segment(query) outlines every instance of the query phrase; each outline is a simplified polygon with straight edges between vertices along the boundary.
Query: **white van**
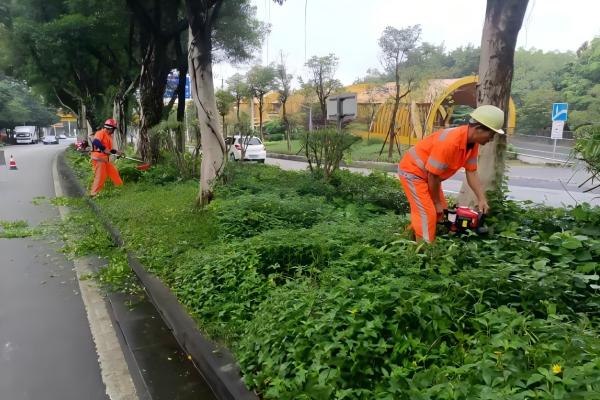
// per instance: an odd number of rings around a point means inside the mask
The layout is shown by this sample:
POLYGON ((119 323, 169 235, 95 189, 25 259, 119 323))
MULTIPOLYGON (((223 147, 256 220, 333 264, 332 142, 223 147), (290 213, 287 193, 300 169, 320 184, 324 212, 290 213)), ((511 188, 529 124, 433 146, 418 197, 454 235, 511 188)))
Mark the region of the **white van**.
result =
POLYGON ((17 144, 33 144, 38 143, 40 139, 40 135, 39 128, 35 126, 16 126, 14 129, 14 137, 17 144))

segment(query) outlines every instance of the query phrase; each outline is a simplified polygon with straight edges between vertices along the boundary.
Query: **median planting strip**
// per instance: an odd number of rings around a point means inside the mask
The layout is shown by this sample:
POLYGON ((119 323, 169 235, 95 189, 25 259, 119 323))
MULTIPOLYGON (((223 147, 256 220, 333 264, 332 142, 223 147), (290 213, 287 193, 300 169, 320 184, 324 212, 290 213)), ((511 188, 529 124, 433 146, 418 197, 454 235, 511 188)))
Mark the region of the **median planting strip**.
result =
MULTIPOLYGON (((525 206, 497 198, 490 201, 495 212, 488 220, 494 231, 487 237, 455 237, 441 234, 432 246, 414 243, 405 234, 407 204, 395 179, 379 174, 363 176, 340 170, 327 181, 305 172, 290 172, 263 165, 229 165, 216 189, 214 201, 203 211, 192 208, 198 185, 195 181, 179 181, 168 174, 168 168, 157 164, 149 171, 133 175, 124 187, 108 191, 94 201, 103 216, 119 229, 125 248, 138 257, 129 264, 151 285, 164 285, 152 295, 157 304, 174 294, 188 315, 170 316, 170 323, 200 329, 205 336, 232 350, 240 366, 245 384, 262 398, 279 399, 318 398, 445 398, 464 399, 591 398, 600 391, 600 293, 600 211, 584 205, 568 209, 525 206)), ((73 153, 67 156, 84 181, 87 167, 73 153)), ((181 334, 178 338, 190 352, 203 341, 181 334)))

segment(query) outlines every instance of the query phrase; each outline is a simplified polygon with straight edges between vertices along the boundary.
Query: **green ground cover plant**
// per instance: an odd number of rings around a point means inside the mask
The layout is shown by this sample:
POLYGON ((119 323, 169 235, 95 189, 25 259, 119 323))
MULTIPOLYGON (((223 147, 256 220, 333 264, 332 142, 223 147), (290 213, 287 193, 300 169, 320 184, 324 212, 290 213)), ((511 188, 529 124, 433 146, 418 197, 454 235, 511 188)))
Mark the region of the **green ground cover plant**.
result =
POLYGON ((0 220, 0 238, 20 238, 29 237, 34 235, 40 230, 35 228, 30 227, 27 221, 21 220, 10 221, 6 220, 0 220))
POLYGON ((128 247, 136 252, 144 264, 169 286, 206 334, 230 347, 238 358, 246 384, 266 399, 600 399, 600 210, 584 205, 563 210, 509 202, 495 203, 495 214, 489 219, 494 231, 486 237, 440 235, 433 246, 409 241, 402 228, 407 225, 407 205, 397 181, 380 173, 366 177, 339 170, 328 182, 307 172, 282 171, 265 165, 229 165, 210 205, 202 211, 193 208, 197 182, 175 180, 158 185, 141 177, 136 181, 96 199, 104 214, 120 229, 128 247))

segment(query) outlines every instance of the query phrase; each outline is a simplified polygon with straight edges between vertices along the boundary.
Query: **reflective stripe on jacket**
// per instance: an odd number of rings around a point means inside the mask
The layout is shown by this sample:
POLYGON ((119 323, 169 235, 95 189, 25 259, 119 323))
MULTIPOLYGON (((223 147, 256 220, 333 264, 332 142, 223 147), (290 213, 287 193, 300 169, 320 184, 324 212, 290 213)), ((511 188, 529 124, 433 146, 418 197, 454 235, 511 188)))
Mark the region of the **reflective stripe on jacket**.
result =
POLYGON ((416 145, 406 152, 399 164, 399 170, 415 175, 426 180, 428 172, 438 176, 444 181, 454 175, 459 169, 464 167, 468 171, 473 171, 477 170, 478 145, 476 143, 471 149, 467 149, 467 139, 468 125, 464 125, 456 128, 449 128, 437 131, 423 139, 416 145))

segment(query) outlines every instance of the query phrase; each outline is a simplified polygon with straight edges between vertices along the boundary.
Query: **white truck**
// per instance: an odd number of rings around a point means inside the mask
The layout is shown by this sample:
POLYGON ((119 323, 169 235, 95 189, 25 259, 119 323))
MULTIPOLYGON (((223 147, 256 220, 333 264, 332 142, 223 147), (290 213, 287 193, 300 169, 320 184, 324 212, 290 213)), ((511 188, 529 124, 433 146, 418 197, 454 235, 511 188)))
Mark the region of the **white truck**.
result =
POLYGON ((34 126, 16 126, 14 129, 14 137, 17 144, 35 144, 39 142, 40 138, 40 131, 38 127, 34 126))

